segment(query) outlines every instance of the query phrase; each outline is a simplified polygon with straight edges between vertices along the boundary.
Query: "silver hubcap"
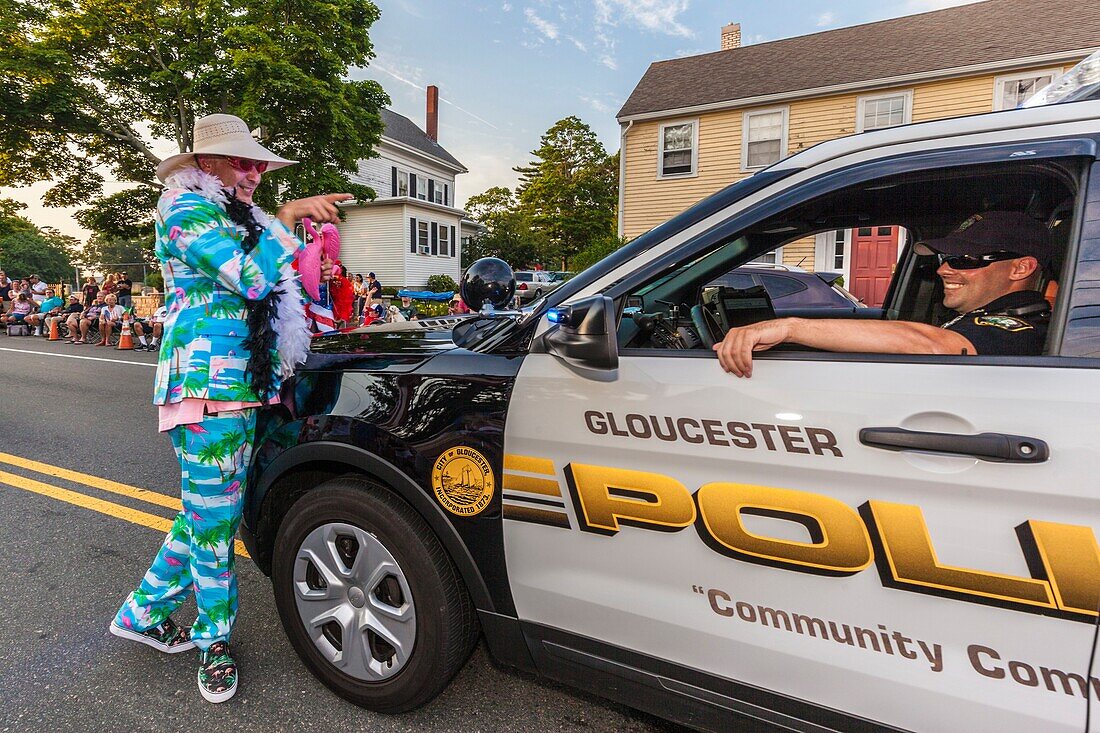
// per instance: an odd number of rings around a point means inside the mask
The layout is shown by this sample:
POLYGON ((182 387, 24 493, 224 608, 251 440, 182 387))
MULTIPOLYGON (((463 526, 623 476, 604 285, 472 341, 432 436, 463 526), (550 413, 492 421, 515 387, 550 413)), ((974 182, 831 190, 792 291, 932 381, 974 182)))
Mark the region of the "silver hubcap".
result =
POLYGON ((345 674, 364 681, 381 681, 398 673, 410 658, 416 638, 415 608, 410 588, 403 572, 391 554, 374 535, 350 524, 332 523, 323 525, 310 532, 297 551, 294 572, 295 601, 301 622, 320 653, 345 674))

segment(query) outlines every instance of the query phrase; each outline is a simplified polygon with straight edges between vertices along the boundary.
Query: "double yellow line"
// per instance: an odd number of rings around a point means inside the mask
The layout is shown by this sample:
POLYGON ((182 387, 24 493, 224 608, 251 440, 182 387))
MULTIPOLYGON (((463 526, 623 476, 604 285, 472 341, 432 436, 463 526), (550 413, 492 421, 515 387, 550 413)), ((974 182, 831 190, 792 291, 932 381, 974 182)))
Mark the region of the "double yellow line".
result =
MULTIPOLYGON (((173 519, 142 511, 16 474, 0 470, 0 484, 6 485, 35 493, 167 533, 171 526, 173 519)), ((6 464, 49 476, 156 505, 178 512, 182 507, 179 499, 156 492, 17 456, 0 452, 0 464, 6 464)), ((235 540, 235 553, 240 556, 249 557, 241 540, 235 540)))

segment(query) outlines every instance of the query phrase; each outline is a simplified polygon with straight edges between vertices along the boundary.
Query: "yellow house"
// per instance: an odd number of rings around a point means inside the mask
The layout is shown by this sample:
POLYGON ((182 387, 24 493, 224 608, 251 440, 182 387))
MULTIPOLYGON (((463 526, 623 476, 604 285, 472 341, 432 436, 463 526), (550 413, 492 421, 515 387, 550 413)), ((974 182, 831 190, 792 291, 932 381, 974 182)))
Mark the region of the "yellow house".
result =
MULTIPOLYGON (((743 47, 737 23, 722 28, 722 51, 652 63, 616 117, 621 127, 619 233, 634 238, 707 196, 791 154, 825 140, 890 126, 1013 108, 1100 46, 1100 4, 1071 0, 988 0, 979 3, 743 47)), ((842 273, 854 294, 871 304, 881 300, 873 283, 883 282, 881 270, 892 267, 904 238, 895 226, 828 232, 786 244, 776 255, 783 264, 842 273)))

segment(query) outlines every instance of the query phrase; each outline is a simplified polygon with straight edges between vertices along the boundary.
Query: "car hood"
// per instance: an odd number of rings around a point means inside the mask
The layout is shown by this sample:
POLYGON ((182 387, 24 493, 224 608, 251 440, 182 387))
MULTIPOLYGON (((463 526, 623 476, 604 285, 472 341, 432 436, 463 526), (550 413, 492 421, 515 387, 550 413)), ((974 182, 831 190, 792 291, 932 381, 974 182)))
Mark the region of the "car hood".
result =
POLYGON ((308 371, 326 371, 332 369, 382 371, 412 371, 432 358, 455 348, 452 338, 453 318, 443 322, 419 321, 389 324, 375 324, 365 327, 319 334, 312 339, 311 352, 301 370, 308 371))

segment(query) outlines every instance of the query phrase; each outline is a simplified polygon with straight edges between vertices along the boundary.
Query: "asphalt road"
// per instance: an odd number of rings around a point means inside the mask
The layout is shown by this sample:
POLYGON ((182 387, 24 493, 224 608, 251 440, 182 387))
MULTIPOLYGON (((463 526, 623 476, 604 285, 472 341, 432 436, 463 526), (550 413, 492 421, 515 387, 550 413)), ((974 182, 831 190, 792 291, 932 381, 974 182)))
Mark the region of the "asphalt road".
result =
MULTIPOLYGON (((156 410, 150 403, 155 355, 0 335, 0 731, 369 731, 373 733, 417 731, 618 731, 644 733, 681 731, 677 726, 492 664, 482 645, 446 691, 423 710, 393 718, 364 711, 334 696, 308 673, 290 647, 277 616, 268 579, 246 558, 238 562, 241 606, 232 640, 242 676, 235 699, 216 707, 201 700, 195 684, 197 657, 193 652, 169 656, 110 635, 106 628, 121 602, 146 571, 164 532, 117 516, 128 509, 168 520, 175 512, 155 502, 178 497, 178 466, 167 438, 156 432, 156 410), (157 492, 137 498, 103 489, 110 484, 70 474, 47 475, 50 470, 25 459, 157 492)), ((178 617, 188 619, 195 611, 191 602, 178 617)))

